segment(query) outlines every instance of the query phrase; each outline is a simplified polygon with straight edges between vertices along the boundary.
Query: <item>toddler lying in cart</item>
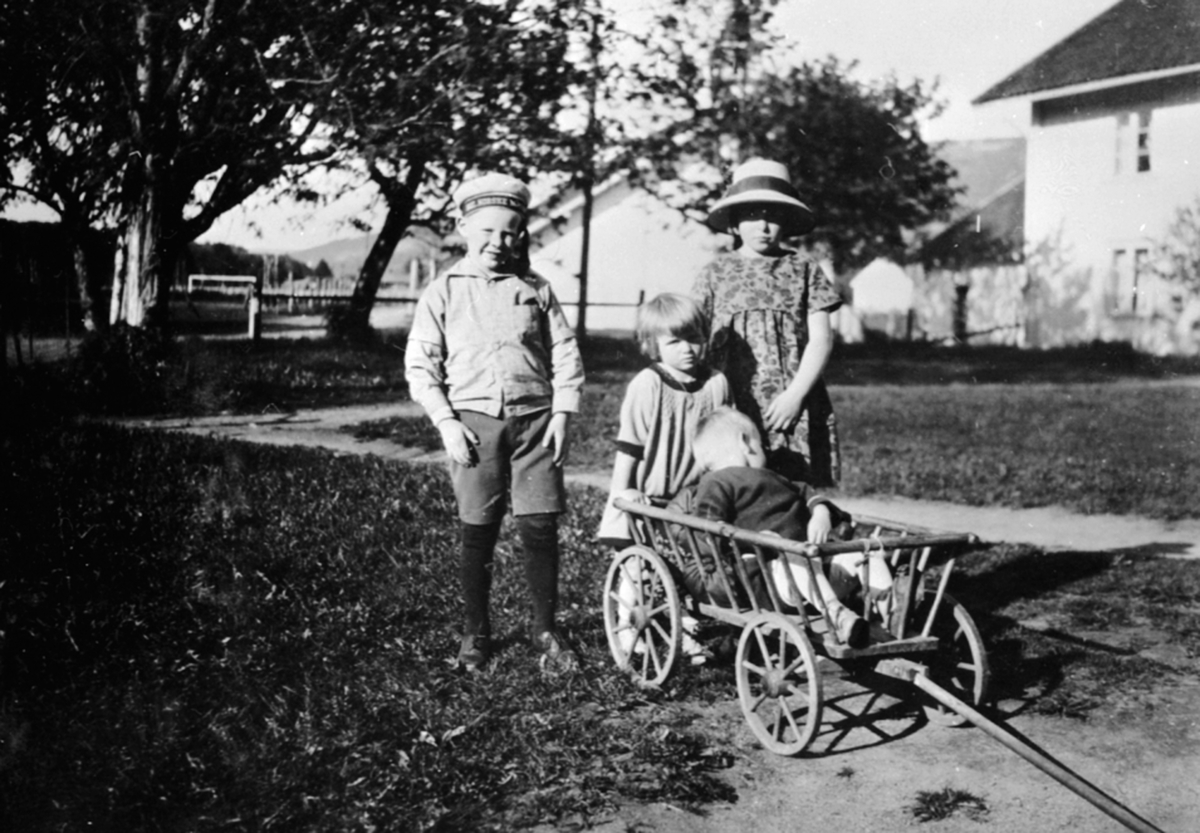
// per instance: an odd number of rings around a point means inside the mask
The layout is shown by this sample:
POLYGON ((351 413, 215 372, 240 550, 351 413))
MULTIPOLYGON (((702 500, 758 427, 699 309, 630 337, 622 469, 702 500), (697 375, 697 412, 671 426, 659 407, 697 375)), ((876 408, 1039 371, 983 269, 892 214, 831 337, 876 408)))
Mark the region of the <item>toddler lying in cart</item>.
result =
MULTIPOLYGON (((722 521, 750 531, 776 534, 788 539, 824 543, 836 527, 850 521, 849 515, 804 484, 795 483, 766 468, 766 455, 757 429, 749 417, 731 408, 719 408, 699 424, 694 441, 694 455, 706 472, 695 486, 684 490, 672 502, 668 508, 709 520, 722 521)), ((865 646, 869 635, 867 623, 842 602, 860 588, 859 553, 846 553, 830 559, 828 577, 822 569, 814 570, 816 588, 807 569, 778 557, 769 561, 770 576, 783 601, 798 609, 818 593, 841 640, 853 648, 865 646), (796 599, 786 573, 789 568, 803 599, 796 599)), ((701 548, 701 564, 680 565, 685 587, 698 600, 724 605, 730 604, 717 573, 712 553, 701 548)), ((889 605, 892 576, 882 564, 869 570, 867 591, 882 614, 889 605)), ((747 560, 746 565, 751 582, 761 586, 763 579, 755 560, 747 560)))

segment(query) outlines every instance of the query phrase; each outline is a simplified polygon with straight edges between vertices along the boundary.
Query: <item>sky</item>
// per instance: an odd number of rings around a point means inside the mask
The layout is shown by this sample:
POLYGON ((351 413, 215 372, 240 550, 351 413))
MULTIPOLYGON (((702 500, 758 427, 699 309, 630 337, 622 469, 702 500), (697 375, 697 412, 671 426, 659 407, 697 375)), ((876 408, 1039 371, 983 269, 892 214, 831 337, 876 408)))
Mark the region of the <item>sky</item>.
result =
POLYGON ((948 103, 942 116, 926 124, 923 134, 929 140, 990 138, 1024 136, 1029 126, 1029 103, 995 102, 973 107, 970 102, 995 84, 1111 6, 1118 0, 784 0, 776 14, 780 29, 799 44, 800 58, 811 61, 831 54, 843 61, 858 60, 858 73, 863 79, 880 78, 893 72, 901 83, 916 78, 926 82, 940 80, 938 95, 948 103))
MULTIPOLYGON (((938 96, 947 102, 943 115, 923 125, 925 139, 935 141, 1024 136, 1028 130, 1029 102, 994 102, 979 106, 970 105, 974 98, 1114 4, 1117 0, 782 0, 775 14, 779 30, 799 43, 798 58, 812 61, 832 54, 842 62, 858 61, 857 75, 866 81, 894 74, 902 84, 916 78, 926 82, 939 81, 938 96)), ((266 197, 254 197, 221 217, 201 241, 233 243, 254 251, 298 251, 359 233, 341 222, 349 214, 377 224, 383 215, 369 186, 317 214, 290 205, 272 205, 266 197)), ((28 219, 53 219, 52 213, 22 214, 28 219)))

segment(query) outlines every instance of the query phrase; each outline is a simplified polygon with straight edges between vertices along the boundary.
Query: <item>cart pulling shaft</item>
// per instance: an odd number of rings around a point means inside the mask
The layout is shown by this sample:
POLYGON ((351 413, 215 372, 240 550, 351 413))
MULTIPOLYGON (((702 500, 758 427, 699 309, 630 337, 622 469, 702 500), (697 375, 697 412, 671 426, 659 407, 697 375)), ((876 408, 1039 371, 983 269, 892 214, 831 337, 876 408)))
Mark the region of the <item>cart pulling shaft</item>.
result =
POLYGON ((907 660, 886 660, 880 664, 879 671, 906 680, 961 716, 1126 827, 1139 833, 1165 833, 1160 829, 1065 767, 1028 745, 928 678, 921 665, 907 660))

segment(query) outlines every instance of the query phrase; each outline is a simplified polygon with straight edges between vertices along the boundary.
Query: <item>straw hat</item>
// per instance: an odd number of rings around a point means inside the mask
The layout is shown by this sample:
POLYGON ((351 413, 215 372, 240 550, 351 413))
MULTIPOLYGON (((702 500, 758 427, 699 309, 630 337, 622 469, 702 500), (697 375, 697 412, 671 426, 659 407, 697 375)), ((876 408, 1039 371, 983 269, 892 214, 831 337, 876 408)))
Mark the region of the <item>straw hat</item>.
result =
POLYGON ((712 208, 707 219, 708 226, 717 231, 729 233, 733 226, 733 211, 736 207, 752 204, 771 204, 787 208, 791 221, 786 233, 797 235, 810 231, 816 223, 812 210, 799 199, 799 194, 791 184, 787 168, 781 163, 763 159, 751 159, 738 166, 733 172, 732 183, 726 193, 712 208))

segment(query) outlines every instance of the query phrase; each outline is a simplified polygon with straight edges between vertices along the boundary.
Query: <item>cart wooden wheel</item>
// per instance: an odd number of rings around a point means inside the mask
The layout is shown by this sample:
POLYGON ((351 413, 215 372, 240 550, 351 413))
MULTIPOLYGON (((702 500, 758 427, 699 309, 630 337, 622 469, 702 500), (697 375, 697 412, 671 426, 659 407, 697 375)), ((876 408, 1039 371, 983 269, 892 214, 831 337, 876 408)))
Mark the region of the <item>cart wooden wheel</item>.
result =
POLYGON ((749 727, 767 750, 782 755, 797 755, 810 744, 820 726, 822 711, 822 684, 812 646, 802 630, 782 615, 772 612, 761 612, 751 616, 743 628, 737 649, 735 670, 740 704, 749 727))
POLYGON ((603 599, 604 622, 610 650, 618 667, 631 673, 639 684, 654 687, 661 685, 675 668, 681 651, 682 629, 682 610, 677 588, 665 560, 650 548, 636 545, 626 548, 614 557, 606 576, 603 599))
MULTIPOLYGON (((966 609, 948 594, 944 594, 929 634, 939 639, 938 650, 930 661, 928 675, 929 679, 969 704, 980 707, 989 695, 990 671, 986 652, 980 632, 966 609)), ((968 722, 957 713, 935 701, 927 700, 923 705, 925 713, 931 722, 951 726, 961 726, 968 722)), ((927 604, 915 617, 913 628, 922 627, 929 610, 927 604)))

